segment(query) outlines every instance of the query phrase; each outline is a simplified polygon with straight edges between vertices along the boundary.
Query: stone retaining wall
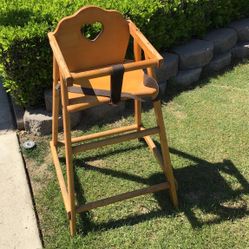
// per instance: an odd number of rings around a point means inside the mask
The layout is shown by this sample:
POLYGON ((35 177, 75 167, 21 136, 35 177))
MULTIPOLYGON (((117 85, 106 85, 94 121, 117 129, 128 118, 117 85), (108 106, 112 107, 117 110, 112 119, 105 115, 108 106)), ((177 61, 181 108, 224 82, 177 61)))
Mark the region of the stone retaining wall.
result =
MULTIPOLYGON (((201 39, 194 39, 183 45, 173 48, 170 52, 166 51, 162 53, 164 60, 162 66, 158 69, 156 69, 156 73, 161 90, 165 91, 168 80, 172 80, 177 86, 188 86, 197 81, 198 81, 203 74, 207 75, 223 69, 231 63, 233 59, 241 59, 249 57, 249 18, 238 21, 232 23, 227 27, 211 31, 201 39)), ((51 118, 52 100, 51 91, 45 91, 44 95, 46 104, 46 109, 26 110, 24 116, 24 124, 25 130, 31 132, 36 135, 43 135, 51 133, 51 128, 52 116, 51 118)), ((103 119, 108 115, 112 115, 116 112, 122 112, 124 109, 124 103, 121 103, 119 106, 114 108, 109 105, 104 105, 100 107, 94 107, 87 110, 87 112, 81 113, 73 113, 71 117, 72 126, 75 126, 79 123, 83 115, 83 122, 87 121, 89 115, 97 120, 103 119)), ((60 119, 59 126, 62 126, 60 119)))
POLYGON ((201 39, 194 39, 183 45, 174 48, 169 52, 162 53, 164 60, 162 67, 156 70, 156 72, 161 89, 165 89, 168 80, 170 79, 175 84, 179 86, 188 86, 199 80, 202 75, 206 75, 220 71, 229 65, 235 59, 242 59, 248 57, 249 59, 249 19, 244 19, 239 21, 233 22, 226 27, 212 31, 207 34, 201 39))

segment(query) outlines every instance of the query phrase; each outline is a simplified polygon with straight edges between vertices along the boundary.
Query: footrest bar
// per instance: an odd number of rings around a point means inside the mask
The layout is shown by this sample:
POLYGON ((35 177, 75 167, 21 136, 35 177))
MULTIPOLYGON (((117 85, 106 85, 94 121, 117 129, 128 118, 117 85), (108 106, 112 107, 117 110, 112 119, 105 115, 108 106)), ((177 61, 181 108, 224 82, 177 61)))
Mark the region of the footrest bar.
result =
POLYGON ((77 207, 76 212, 80 213, 81 212, 87 211, 95 208, 104 206, 117 202, 135 197, 146 194, 151 193, 157 192, 169 188, 169 184, 166 182, 158 184, 152 186, 125 193, 114 196, 107 198, 88 203, 81 206, 77 207))
MULTIPOLYGON (((128 125, 130 126, 121 127, 96 133, 84 135, 79 137, 73 137, 71 140, 72 143, 77 143, 82 142, 93 139, 104 137, 111 135, 127 132, 138 129, 136 125, 128 125)), ((64 140, 63 140, 59 142, 64 144, 64 140)))
POLYGON ((120 135, 113 137, 105 139, 99 141, 91 142, 84 144, 73 146, 72 149, 73 153, 77 153, 81 151, 84 151, 94 149, 107 145, 109 145, 122 142, 129 140, 143 137, 149 135, 156 134, 159 132, 159 128, 157 127, 153 127, 155 128, 150 128, 140 131, 133 132, 126 134, 120 135))

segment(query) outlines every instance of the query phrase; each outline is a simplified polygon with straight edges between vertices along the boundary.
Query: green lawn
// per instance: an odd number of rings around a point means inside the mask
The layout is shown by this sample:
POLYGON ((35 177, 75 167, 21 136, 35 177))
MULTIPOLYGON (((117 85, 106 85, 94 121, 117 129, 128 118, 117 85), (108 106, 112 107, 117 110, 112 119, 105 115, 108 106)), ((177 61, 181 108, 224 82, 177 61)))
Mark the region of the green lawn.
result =
MULTIPOLYGON (((194 89, 180 93, 162 106, 168 135, 172 161, 179 187, 180 208, 176 211, 169 201, 168 193, 164 191, 153 195, 147 195, 96 209, 78 216, 78 234, 75 238, 70 239, 67 221, 62 199, 49 153, 49 137, 40 138, 34 137, 39 145, 32 152, 24 153, 33 188, 36 206, 44 241, 45 248, 85 248, 89 249, 106 248, 200 248, 249 248, 249 111, 249 64, 241 64, 219 76, 213 77, 204 81, 194 89)), ((78 199, 81 203, 146 186, 163 180, 163 175, 157 162, 144 144, 134 140, 134 141, 106 147, 79 155, 74 159, 76 186, 79 194, 78 199)), ((152 110, 146 105, 143 121, 146 126, 152 126, 155 120, 152 110)), ((88 132, 110 128, 110 124, 102 123, 94 126, 89 125, 88 132)), ((129 123, 133 120, 129 113, 118 124, 129 123)), ((28 139, 29 135, 21 134, 21 140, 28 139)))

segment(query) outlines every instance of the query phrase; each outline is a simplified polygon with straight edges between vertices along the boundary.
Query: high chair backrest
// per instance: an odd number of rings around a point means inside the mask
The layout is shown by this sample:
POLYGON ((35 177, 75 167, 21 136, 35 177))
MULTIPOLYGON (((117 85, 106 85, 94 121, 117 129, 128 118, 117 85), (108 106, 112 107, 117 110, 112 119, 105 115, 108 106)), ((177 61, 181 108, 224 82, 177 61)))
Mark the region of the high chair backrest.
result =
POLYGON ((67 65, 71 72, 87 70, 109 65, 122 63, 124 60, 129 40, 129 29, 127 20, 117 11, 110 11, 94 6, 88 6, 82 8, 73 15, 62 19, 53 33, 67 65), (84 25, 97 23, 96 22, 101 23, 103 28, 99 35, 93 40, 86 38, 82 32, 82 28, 84 25))

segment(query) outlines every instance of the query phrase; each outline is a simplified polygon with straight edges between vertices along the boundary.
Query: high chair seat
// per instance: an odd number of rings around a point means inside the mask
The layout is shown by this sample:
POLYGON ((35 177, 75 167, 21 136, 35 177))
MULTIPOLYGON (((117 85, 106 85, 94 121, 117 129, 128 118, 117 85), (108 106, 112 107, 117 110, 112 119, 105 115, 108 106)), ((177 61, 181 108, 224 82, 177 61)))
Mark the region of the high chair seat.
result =
MULTIPOLYGON (((72 87, 68 87, 69 97, 69 103, 68 110, 78 110, 87 108, 103 103, 110 102, 110 85, 111 77, 109 74, 108 76, 104 76, 87 80, 82 79, 75 82, 75 83, 72 87)), ((122 88, 121 98, 125 99, 129 98, 143 100, 155 100, 159 93, 159 88, 157 82, 153 78, 148 75, 142 70, 135 70, 128 72, 124 73, 122 88)))

